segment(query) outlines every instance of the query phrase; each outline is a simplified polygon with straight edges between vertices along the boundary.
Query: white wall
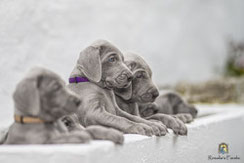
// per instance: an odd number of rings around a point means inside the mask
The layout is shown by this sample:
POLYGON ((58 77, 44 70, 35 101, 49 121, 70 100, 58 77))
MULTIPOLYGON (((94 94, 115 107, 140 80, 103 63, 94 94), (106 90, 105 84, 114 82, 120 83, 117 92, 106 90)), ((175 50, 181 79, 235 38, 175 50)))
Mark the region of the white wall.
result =
POLYGON ((153 0, 149 1, 145 0, 108 0, 104 1, 98 0, 86 0, 86 1, 74 0, 0 0, 0 74, 1 78, 0 83, 0 106, 1 108, 0 119, 12 116, 12 93, 17 82, 24 76, 24 72, 34 65, 39 64, 43 65, 59 73, 63 78, 67 78, 77 58, 79 51, 96 39, 101 38, 110 40, 115 44, 123 51, 129 50, 137 52, 146 58, 152 67, 155 79, 158 84, 173 82, 186 79, 193 80, 203 80, 215 75, 215 70, 221 66, 225 57, 225 45, 229 37, 238 40, 244 39, 244 23, 243 19, 244 13, 244 0, 153 0))

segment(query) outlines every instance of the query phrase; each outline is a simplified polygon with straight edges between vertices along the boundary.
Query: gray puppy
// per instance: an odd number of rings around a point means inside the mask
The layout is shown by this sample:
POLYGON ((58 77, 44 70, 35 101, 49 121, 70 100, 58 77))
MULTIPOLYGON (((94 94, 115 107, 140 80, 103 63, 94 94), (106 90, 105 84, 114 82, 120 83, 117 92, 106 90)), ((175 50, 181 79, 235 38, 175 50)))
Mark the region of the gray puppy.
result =
MULTIPOLYGON (((78 94, 82 101, 81 105, 76 113, 77 113, 80 123, 84 126, 97 125, 101 125, 114 128, 126 133, 147 135, 150 136, 155 134, 160 135, 160 131, 166 131, 162 125, 154 125, 150 126, 145 124, 137 117, 127 113, 119 108, 115 100, 114 89, 117 88, 126 88, 130 86, 132 78, 132 73, 124 63, 124 56, 115 46, 108 42, 103 40, 99 40, 94 43, 86 48, 81 52, 77 63, 70 76, 68 88, 78 94)), ((123 94, 124 99, 131 95, 123 94)))
POLYGON ((66 128, 62 122, 57 120, 62 116, 76 111, 80 101, 78 97, 66 89, 65 88, 65 83, 54 73, 48 70, 43 69, 39 68, 35 68, 30 71, 26 78, 23 79, 17 86, 13 96, 15 107, 15 121, 9 129, 8 134, 6 140, 4 144, 42 144, 65 143, 82 143, 86 142, 90 140, 90 135, 86 132, 77 132, 69 133, 66 128))
POLYGON ((160 113, 169 114, 173 115, 181 120, 185 123, 189 123, 189 122, 193 121, 193 118, 196 118, 198 110, 197 112, 197 110, 194 106, 187 103, 186 103, 180 95, 174 92, 165 92, 157 98, 156 99, 154 103, 145 106, 141 106, 140 109, 140 114, 144 117, 148 117, 154 115, 155 117, 155 113, 160 113))
MULTIPOLYGON (((71 131, 65 125, 63 116, 76 111, 81 101, 77 96, 65 87, 65 82, 56 74, 48 70, 41 68, 36 68, 31 70, 29 74, 18 84, 13 96, 15 105, 15 122, 11 126, 6 136, 4 144, 43 144, 76 143, 85 143, 92 139, 100 139, 111 140, 117 143, 123 143, 123 137, 122 133, 113 129, 108 129, 101 126, 92 126, 86 129, 84 127, 76 125, 76 129, 71 131)), ((71 122, 76 120, 75 115, 71 115, 66 117, 66 120, 69 116, 71 122)))
MULTIPOLYGON (((158 96, 159 94, 158 90, 152 80, 152 72, 149 66, 145 61, 143 58, 138 55, 131 53, 127 53, 125 56, 125 62, 126 64, 130 69, 133 73, 134 78, 133 78, 131 87, 129 88, 116 89, 115 93, 117 94, 116 98, 117 102, 120 107, 121 108, 127 112, 134 115, 140 116, 139 106, 146 106, 151 105, 158 96), (130 98, 124 98, 124 97, 120 95, 124 93, 125 94, 131 94, 130 98)), ((179 120, 169 115, 161 114, 160 113, 160 117, 155 120, 159 120, 169 128, 173 129, 173 131, 177 134, 185 135, 187 133, 187 129, 185 125, 179 120)), ((147 119, 153 119, 155 118, 150 118, 144 117, 147 119)))

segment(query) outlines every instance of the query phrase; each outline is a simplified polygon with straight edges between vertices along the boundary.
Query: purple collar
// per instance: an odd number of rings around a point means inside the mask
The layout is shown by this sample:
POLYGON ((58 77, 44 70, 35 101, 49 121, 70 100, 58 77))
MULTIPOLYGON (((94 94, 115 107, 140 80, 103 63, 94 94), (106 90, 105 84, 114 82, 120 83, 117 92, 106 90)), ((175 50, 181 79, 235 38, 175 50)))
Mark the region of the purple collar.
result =
POLYGON ((69 78, 69 83, 76 83, 85 82, 89 82, 88 78, 84 77, 72 77, 74 78, 69 78))

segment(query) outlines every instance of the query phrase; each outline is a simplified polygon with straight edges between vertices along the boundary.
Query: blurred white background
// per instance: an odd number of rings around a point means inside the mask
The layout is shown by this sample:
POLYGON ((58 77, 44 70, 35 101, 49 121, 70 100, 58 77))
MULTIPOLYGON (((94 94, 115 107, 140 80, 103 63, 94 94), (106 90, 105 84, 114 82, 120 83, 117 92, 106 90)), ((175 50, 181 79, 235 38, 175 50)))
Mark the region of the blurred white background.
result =
POLYGON ((97 39, 106 39, 112 42, 116 45, 123 51, 132 51, 142 55, 148 62, 151 66, 154 74, 154 79, 157 84, 165 84, 174 83, 181 80, 199 81, 207 79, 218 75, 226 57, 227 45, 229 39, 237 40, 244 40, 244 0, 153 0, 149 1, 145 0, 108 0, 104 1, 98 0, 15 0, 0 0, 0 62, 1 66, 0 73, 1 78, 0 83, 0 96, 1 108, 0 117, 3 122, 9 122, 13 113, 12 92, 14 91, 16 83, 24 76, 27 70, 35 65, 42 65, 53 70, 61 75, 66 81, 72 69, 81 50, 97 39))

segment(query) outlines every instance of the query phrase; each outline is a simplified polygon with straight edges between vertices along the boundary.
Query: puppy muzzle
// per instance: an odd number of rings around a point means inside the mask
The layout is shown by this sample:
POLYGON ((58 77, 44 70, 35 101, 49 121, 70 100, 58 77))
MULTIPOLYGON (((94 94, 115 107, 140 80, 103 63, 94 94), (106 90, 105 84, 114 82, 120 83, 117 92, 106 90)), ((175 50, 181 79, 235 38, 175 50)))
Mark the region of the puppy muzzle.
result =
POLYGON ((152 88, 150 89, 145 93, 141 96, 142 101, 145 102, 154 102, 155 100, 159 95, 159 93, 157 89, 156 88, 152 88))
POLYGON ((131 85, 131 80, 132 82, 133 77, 131 73, 126 71, 123 71, 115 80, 118 86, 118 87, 122 88, 126 88, 131 85))

